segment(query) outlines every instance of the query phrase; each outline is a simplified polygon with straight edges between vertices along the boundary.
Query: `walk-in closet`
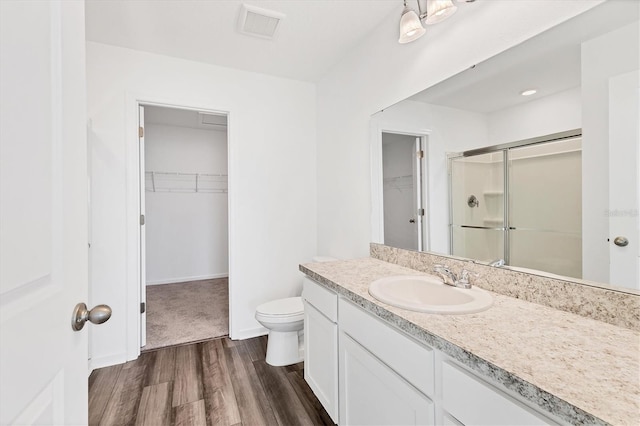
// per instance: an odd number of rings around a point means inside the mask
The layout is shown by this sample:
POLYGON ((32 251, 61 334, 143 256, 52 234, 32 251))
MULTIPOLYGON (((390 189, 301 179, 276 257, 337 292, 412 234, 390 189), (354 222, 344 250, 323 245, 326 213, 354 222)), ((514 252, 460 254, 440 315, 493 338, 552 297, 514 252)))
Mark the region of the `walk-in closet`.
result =
POLYGON ((227 116, 199 111, 153 106, 144 106, 144 154, 141 163, 141 179, 144 175, 144 189, 141 193, 141 209, 144 213, 143 251, 141 257, 146 286, 146 341, 142 350, 147 350, 228 335, 228 186, 227 163, 227 116))

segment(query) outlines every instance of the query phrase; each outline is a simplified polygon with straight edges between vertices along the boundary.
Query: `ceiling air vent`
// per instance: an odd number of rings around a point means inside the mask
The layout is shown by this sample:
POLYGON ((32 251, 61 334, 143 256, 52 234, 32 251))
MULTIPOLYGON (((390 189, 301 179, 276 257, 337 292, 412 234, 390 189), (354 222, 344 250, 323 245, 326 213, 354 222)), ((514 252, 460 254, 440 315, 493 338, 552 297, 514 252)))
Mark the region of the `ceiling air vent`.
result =
POLYGON ((264 9, 254 6, 243 4, 241 10, 239 22, 239 30, 241 33, 266 39, 273 39, 274 36, 279 26, 280 21, 285 18, 285 14, 264 9))

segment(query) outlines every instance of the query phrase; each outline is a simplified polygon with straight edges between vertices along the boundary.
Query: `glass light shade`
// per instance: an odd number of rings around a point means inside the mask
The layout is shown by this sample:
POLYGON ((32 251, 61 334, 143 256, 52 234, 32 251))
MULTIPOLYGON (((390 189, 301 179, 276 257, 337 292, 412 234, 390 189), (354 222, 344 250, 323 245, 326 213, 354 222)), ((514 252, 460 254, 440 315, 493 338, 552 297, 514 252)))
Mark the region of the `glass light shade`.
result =
POLYGON ((454 14, 457 10, 457 6, 454 5, 451 0, 429 0, 427 6, 427 17, 425 21, 426 24, 429 25, 435 24, 441 22, 449 17, 454 14))
POLYGON ((422 25, 418 16, 414 10, 405 7, 400 22, 400 36, 398 42, 402 44, 411 42, 422 36, 426 31, 422 25))

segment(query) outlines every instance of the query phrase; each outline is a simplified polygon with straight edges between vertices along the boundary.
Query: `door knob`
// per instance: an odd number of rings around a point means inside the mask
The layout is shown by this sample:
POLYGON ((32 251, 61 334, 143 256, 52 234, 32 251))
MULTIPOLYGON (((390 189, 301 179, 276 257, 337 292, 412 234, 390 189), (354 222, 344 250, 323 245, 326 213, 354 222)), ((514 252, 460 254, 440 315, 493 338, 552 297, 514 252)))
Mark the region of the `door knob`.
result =
POLYGON ((628 239, 625 237, 619 236, 614 239, 614 244, 618 246, 623 247, 627 246, 629 243, 628 239))
POLYGON ((111 317, 112 311, 108 305, 98 305, 89 311, 85 303, 78 303, 75 307, 73 312, 71 324, 73 330, 78 331, 83 328, 87 320, 95 324, 101 324, 107 321, 111 317))

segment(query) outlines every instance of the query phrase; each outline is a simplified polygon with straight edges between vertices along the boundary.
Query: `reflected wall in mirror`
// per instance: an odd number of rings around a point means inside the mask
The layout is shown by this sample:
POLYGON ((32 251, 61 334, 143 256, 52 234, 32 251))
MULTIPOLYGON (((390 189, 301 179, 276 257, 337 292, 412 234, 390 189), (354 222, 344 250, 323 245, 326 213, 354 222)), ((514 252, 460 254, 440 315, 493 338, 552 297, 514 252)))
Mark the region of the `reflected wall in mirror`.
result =
POLYGON ((527 41, 372 116, 372 241, 394 245, 384 239, 386 214, 382 186, 382 133, 390 128, 399 133, 425 135, 424 222, 428 232, 423 249, 437 253, 461 255, 484 262, 506 257, 509 264, 531 269, 627 288, 640 289, 640 229, 638 216, 640 141, 640 2, 608 1, 527 41), (542 157, 531 148, 514 149, 510 159, 502 152, 473 160, 486 169, 470 181, 491 183, 486 187, 456 195, 456 177, 449 174, 448 158, 465 153, 468 168, 475 150, 512 144, 519 141, 542 141, 544 136, 576 130, 582 133, 578 148, 566 150, 574 154, 542 155, 547 161, 523 160, 542 157), (459 203, 470 217, 457 217, 453 203, 459 203), (615 244, 616 237, 624 237, 629 243, 625 246, 615 244), (505 191, 505 175, 512 187, 507 187, 508 198, 498 194, 505 191), (530 88, 537 92, 526 97, 521 94, 530 88), (522 196, 522 188, 534 192, 522 196), (477 226, 463 228, 456 225, 477 226))

